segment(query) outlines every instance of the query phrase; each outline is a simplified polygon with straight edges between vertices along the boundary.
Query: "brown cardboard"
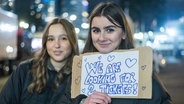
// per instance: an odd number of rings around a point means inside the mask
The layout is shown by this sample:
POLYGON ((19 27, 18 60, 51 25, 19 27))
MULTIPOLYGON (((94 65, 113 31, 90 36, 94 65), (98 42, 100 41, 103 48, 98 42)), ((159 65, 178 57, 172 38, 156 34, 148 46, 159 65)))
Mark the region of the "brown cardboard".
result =
MULTIPOLYGON (((138 72, 139 76, 138 89, 138 95, 136 96, 113 96, 113 98, 134 98, 147 99, 151 99, 152 95, 152 49, 149 47, 141 47, 139 48, 131 49, 127 50, 123 50, 113 51, 116 52, 123 52, 138 51, 139 53, 139 58, 138 68, 139 68, 138 72)), ((81 86, 81 80, 82 64, 82 60, 83 56, 95 54, 100 54, 97 52, 93 53, 90 53, 82 54, 79 56, 75 56, 73 60, 72 71, 72 87, 71 94, 72 98, 74 98, 80 94, 81 86)))

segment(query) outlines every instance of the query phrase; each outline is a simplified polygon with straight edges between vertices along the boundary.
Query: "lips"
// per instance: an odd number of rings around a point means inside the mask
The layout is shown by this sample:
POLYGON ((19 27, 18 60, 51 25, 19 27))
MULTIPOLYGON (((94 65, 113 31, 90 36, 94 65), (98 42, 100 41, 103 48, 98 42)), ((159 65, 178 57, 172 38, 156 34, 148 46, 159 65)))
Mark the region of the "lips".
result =
POLYGON ((109 46, 109 43, 98 43, 100 47, 104 48, 109 46))
POLYGON ((59 55, 63 52, 61 51, 54 51, 55 56, 56 55, 59 55))

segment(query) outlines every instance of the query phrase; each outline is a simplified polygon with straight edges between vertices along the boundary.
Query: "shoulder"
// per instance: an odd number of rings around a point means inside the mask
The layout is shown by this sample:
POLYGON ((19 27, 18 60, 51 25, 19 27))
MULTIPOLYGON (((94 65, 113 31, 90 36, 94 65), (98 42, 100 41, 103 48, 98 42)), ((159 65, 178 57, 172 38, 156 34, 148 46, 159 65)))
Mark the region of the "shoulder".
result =
POLYGON ((25 66, 29 66, 33 64, 33 59, 26 59, 28 60, 21 61, 18 66, 19 67, 25 66))
POLYGON ((21 61, 17 67, 16 70, 14 70, 13 74, 12 72, 13 76, 19 77, 17 76, 23 76, 27 75, 27 74, 29 71, 29 69, 30 71, 33 64, 33 60, 32 59, 28 59, 28 60, 21 61))
POLYGON ((17 104, 20 104, 18 103, 19 101, 23 90, 26 89, 25 83, 27 83, 26 80, 27 80, 27 76, 29 71, 27 70, 31 69, 27 66, 31 66, 29 65, 33 62, 29 60, 25 60, 27 61, 22 61, 14 71, 13 69, 13 71, 3 88, 2 91, 1 95, 2 99, 0 99, 0 103, 2 104, 1 101, 1 100, 8 101, 8 103, 7 104, 12 102, 12 103, 14 102, 15 104, 17 100, 17 104))
POLYGON ((157 73, 154 72, 153 74, 152 81, 152 85, 154 90, 155 88, 157 92, 161 92, 159 91, 164 92, 162 91, 166 92, 167 90, 165 87, 165 86, 159 77, 157 73))
POLYGON ((33 59, 28 59, 26 60, 25 60, 19 63, 18 67, 16 68, 20 70, 22 70, 20 69, 26 70, 30 69, 32 67, 33 63, 33 59))
POLYGON ((158 99, 162 101, 160 102, 164 102, 171 101, 170 95, 169 94, 165 86, 157 74, 158 73, 153 73, 152 82, 152 99, 156 99, 154 100, 158 99))

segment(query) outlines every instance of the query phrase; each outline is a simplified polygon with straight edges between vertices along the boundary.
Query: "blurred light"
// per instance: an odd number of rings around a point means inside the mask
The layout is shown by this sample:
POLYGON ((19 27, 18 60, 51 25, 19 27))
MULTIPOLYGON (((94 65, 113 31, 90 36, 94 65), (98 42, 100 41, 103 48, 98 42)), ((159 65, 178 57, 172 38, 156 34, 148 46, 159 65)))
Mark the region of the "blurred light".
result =
POLYGON ((79 52, 82 53, 83 49, 85 45, 85 44, 83 40, 78 39, 79 52))
POLYGON ((16 30, 17 28, 17 27, 11 24, 3 23, 3 21, 0 25, 0 30, 2 31, 6 31, 11 32, 16 30))
POLYGON ((47 3, 52 1, 56 1, 54 0, 42 0, 43 3, 47 3))
POLYGON ((177 34, 177 30, 174 28, 167 28, 166 31, 170 36, 175 36, 177 34))
POLYGON ((88 29, 89 28, 89 24, 87 23, 82 23, 81 26, 83 29, 88 29))
POLYGON ((137 33, 135 33, 134 36, 135 39, 139 39, 142 40, 143 38, 143 33, 141 32, 137 33))
MULTIPOLYGON (((7 16, 12 17, 18 16, 16 15, 11 12, 5 12, 7 16)), ((0 10, 1 10, 1 9, 0 8, 0 10)))
POLYGON ((27 29, 29 26, 29 24, 23 21, 22 20, 19 24, 20 27, 23 28, 27 29))
POLYGON ((8 5, 11 7, 12 5, 13 7, 13 2, 10 1, 8 5))
POLYGON ((70 3, 72 5, 73 5, 77 4, 77 0, 71 0, 70 3))
POLYGON ((76 33, 78 34, 80 31, 80 29, 79 28, 75 28, 76 33))
POLYGON ((43 4, 39 4, 38 7, 38 8, 42 9, 44 5, 43 4))
POLYGON ((40 0, 35 0, 35 3, 38 4, 42 1, 40 0))
POLYGON ((36 15, 37 20, 38 19, 41 18, 41 14, 39 13, 37 14, 36 15))
POLYGON ((157 35, 159 36, 155 36, 155 38, 154 43, 159 44, 161 42, 167 41, 169 37, 166 35, 157 35))
POLYGON ((54 8, 53 7, 49 7, 48 10, 49 13, 53 13, 54 12, 54 8))
POLYGON ((32 33, 28 33, 27 35, 29 39, 30 38, 31 40, 32 37, 32 33))
POLYGON ((88 12, 84 11, 82 13, 83 18, 84 17, 88 17, 89 16, 88 12))
POLYGON ((36 32, 36 26, 34 25, 31 26, 31 31, 32 33, 36 32))
POLYGON ((154 43, 153 47, 158 49, 161 50, 173 50, 174 48, 173 40, 172 39, 174 38, 170 38, 168 35, 164 34, 163 35, 159 34, 157 35, 155 35, 154 43))
POLYGON ((10 69, 6 64, 3 69, 4 70, 7 72, 9 72, 10 69))
POLYGON ((70 21, 71 20, 73 21, 77 19, 77 16, 74 14, 73 13, 70 17, 70 21))
POLYGON ((182 23, 184 23, 184 16, 183 16, 178 20, 182 23))
POLYGON ((87 7, 89 4, 87 0, 83 0, 82 2, 83 6, 87 7))
POLYGON ((151 31, 149 31, 148 34, 149 36, 153 36, 153 32, 151 31))
POLYGON ((165 32, 165 31, 164 27, 160 27, 160 32, 165 32))
POLYGON ((154 43, 156 46, 160 43, 158 38, 155 38, 154 43))
POLYGON ((164 65, 166 64, 166 61, 163 57, 161 60, 161 64, 164 65))
POLYGON ((41 49, 42 47, 42 39, 40 38, 33 38, 31 44, 32 49, 41 49))
POLYGON ((9 46, 6 47, 6 52, 8 53, 12 53, 13 51, 13 47, 9 46))
POLYGON ((62 15, 63 18, 67 18, 69 14, 67 13, 69 12, 64 12, 62 15))
POLYGON ((148 41, 146 42, 146 46, 151 46, 149 47, 155 48, 151 45, 153 45, 152 42, 148 41))
POLYGON ((22 41, 20 45, 22 49, 24 46, 25 48, 25 43, 23 42, 22 41))
POLYGON ((41 8, 37 8, 36 11, 36 12, 40 12, 41 10, 41 8))
POLYGON ((31 16, 35 15, 35 11, 31 11, 30 14, 31 16))
POLYGON ((45 20, 47 22, 49 22, 55 18, 56 17, 46 17, 45 20))

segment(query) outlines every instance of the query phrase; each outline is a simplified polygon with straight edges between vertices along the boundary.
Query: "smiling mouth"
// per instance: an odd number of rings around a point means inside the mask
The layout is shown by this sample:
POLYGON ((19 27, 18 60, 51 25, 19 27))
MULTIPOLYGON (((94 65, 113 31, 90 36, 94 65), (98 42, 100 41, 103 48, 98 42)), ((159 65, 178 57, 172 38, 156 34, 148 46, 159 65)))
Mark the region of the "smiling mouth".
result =
POLYGON ((56 55, 59 55, 63 52, 61 51, 54 51, 55 56, 56 55))
POLYGON ((103 48, 110 46, 109 45, 109 43, 103 44, 99 43, 99 46, 103 48))

